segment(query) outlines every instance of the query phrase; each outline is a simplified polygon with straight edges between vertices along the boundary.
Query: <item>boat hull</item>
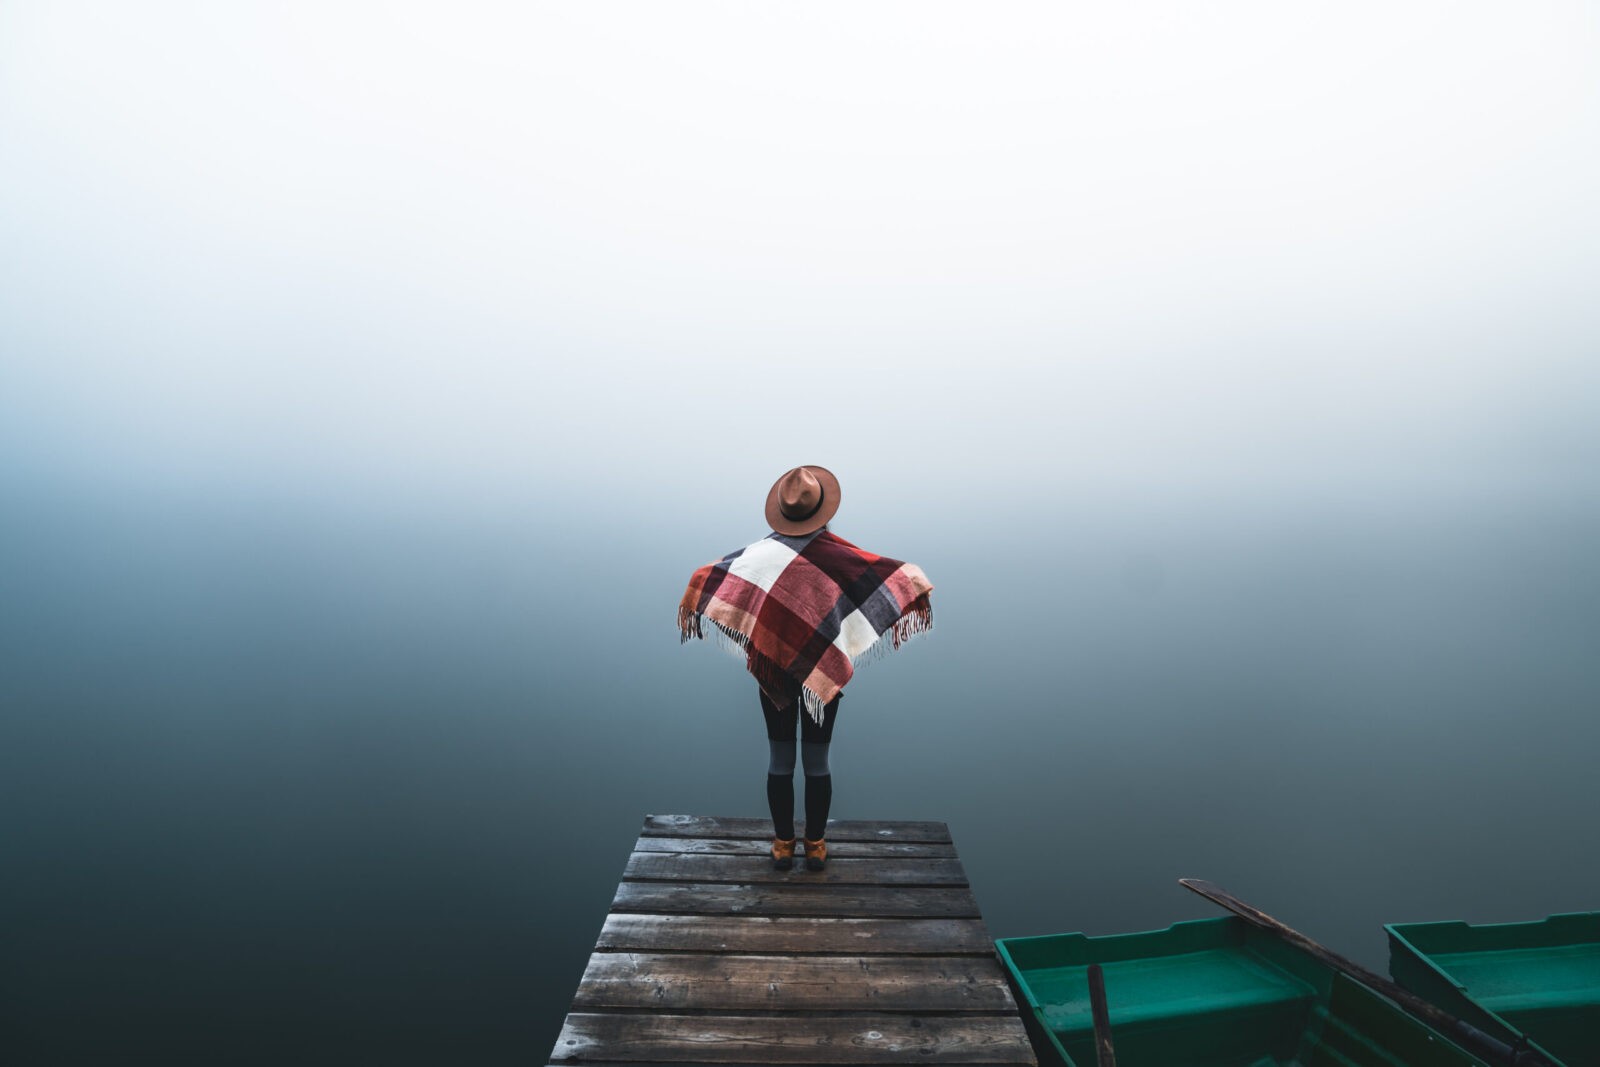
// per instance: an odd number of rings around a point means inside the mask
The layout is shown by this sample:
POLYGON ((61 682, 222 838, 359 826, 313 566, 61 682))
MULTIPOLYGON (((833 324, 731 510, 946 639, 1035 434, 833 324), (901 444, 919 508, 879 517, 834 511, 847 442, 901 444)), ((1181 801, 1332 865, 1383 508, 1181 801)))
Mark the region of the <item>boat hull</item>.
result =
POLYGON ((1180 1063, 1201 1067, 1268 1067, 1307 1064, 1437 1067, 1467 1067, 1481 1062, 1375 993, 1239 918, 1227 917, 1174 924, 1165 930, 1098 937, 1074 934, 1002 939, 995 942, 1042 1064, 1091 1067, 1096 1063, 1087 984, 1087 966, 1098 962, 1104 971, 1109 1016, 1119 1067, 1180 1063))

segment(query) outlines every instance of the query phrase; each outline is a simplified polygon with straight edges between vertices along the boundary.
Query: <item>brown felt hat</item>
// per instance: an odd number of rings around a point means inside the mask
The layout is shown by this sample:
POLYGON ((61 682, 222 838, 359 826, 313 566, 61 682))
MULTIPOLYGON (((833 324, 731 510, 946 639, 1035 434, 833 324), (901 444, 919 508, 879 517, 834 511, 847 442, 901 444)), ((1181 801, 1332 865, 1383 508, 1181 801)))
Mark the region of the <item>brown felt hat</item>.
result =
POLYGON ((825 468, 813 465, 797 467, 787 472, 776 481, 768 492, 765 508, 766 519, 776 533, 798 537, 813 532, 827 523, 837 511, 840 501, 840 490, 837 478, 825 468))

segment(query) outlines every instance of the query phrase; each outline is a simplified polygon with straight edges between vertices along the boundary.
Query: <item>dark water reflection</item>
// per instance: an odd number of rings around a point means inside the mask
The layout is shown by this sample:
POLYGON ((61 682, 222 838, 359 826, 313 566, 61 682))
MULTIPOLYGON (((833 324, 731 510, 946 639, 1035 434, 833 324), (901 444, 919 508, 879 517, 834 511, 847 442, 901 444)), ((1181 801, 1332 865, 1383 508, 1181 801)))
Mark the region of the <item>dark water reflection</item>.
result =
MULTIPOLYGON (((552 1043, 644 813, 761 814, 765 751, 752 682, 713 646, 678 647, 672 609, 690 569, 764 532, 697 521, 641 529, 609 502, 570 493, 545 505, 330 502, 21 490, 0 533, 3 853, 0 1001, 8 1062, 539 1062, 552 1043)), ((1470 492, 1102 499, 1047 514, 998 498, 970 518, 934 525, 835 523, 843 536, 922 564, 936 583, 936 632, 861 673, 847 693, 835 742, 836 816, 948 820, 994 935, 1141 930, 1215 912, 1177 887, 1177 876, 1206 876, 1375 967, 1384 965, 1380 922, 1423 919, 1514 920, 1595 907, 1600 885, 1594 830, 1600 686, 1600 511, 1592 502, 1508 486, 1470 492)))

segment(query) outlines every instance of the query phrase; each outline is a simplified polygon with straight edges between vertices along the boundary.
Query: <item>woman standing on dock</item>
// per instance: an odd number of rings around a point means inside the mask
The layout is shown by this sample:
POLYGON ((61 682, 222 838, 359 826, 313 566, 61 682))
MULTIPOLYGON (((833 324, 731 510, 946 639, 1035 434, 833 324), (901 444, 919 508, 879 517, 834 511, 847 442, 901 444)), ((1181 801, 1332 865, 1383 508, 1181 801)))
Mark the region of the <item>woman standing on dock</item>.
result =
POLYGON ((764 511, 771 534, 696 570, 679 605, 678 618, 682 641, 704 636, 702 621, 710 619, 717 634, 744 652, 747 668, 756 679, 770 747, 766 791, 774 828, 771 856, 777 869, 791 869, 797 849, 794 815, 793 773, 798 749, 805 776, 805 826, 808 834, 802 847, 808 870, 823 871, 827 855, 825 831, 832 795, 829 749, 843 689, 861 661, 931 628, 931 584, 918 566, 864 551, 826 528, 840 504, 839 482, 828 469, 813 465, 793 468, 771 485, 764 511))

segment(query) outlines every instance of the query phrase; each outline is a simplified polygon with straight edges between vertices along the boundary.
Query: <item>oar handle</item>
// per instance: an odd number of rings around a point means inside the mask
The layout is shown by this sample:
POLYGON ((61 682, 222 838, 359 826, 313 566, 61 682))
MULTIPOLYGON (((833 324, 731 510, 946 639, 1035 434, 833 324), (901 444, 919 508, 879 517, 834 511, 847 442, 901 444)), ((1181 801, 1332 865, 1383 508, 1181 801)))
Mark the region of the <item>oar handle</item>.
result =
POLYGON ((1097 1060, 1097 1067, 1117 1067, 1111 1033, 1102 967, 1097 962, 1088 965, 1087 974, 1097 1060))
POLYGON ((1181 877, 1180 884, 1300 949, 1321 962, 1383 995, 1437 1028, 1458 1037, 1478 1055, 1502 1067, 1556 1067, 1548 1058, 1529 1048, 1516 1048, 1481 1031, 1406 990, 1325 947, 1208 881, 1181 877))

